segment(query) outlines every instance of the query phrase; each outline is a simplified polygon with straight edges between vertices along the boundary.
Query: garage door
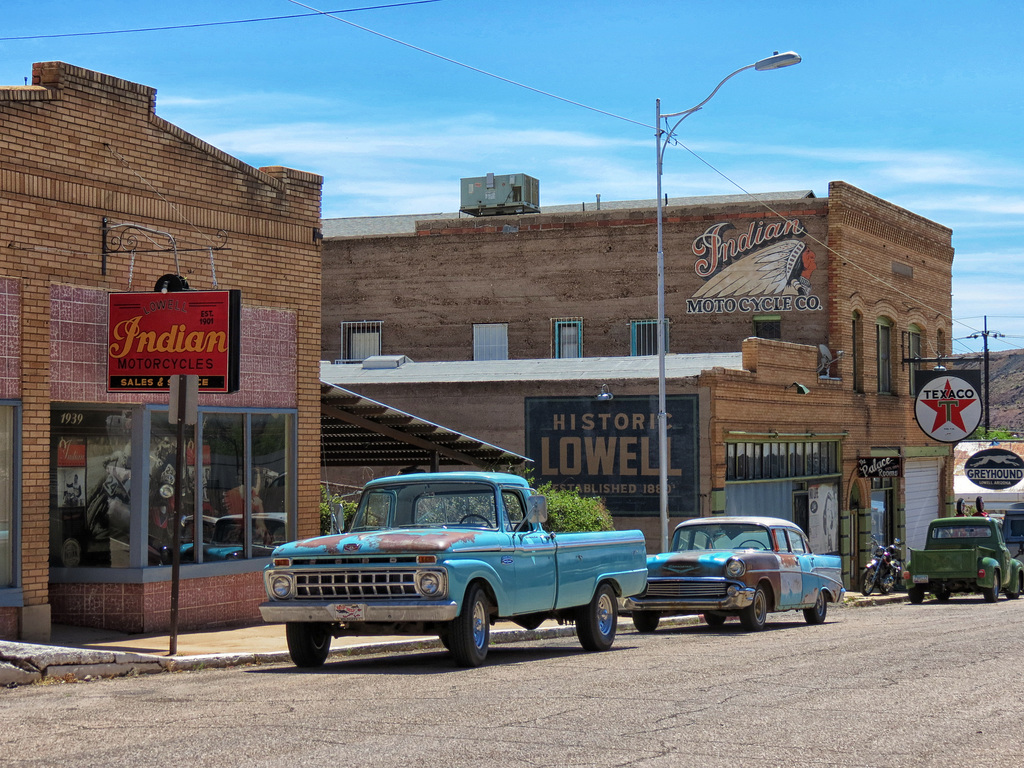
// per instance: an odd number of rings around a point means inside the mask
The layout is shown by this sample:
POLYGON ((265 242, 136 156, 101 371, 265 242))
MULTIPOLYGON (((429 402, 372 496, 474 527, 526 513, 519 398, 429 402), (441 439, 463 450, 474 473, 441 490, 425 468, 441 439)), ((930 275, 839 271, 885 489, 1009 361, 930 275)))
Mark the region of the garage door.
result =
POLYGON ((908 459, 905 464, 906 544, 912 548, 923 548, 925 541, 929 522, 940 515, 940 474, 942 458, 908 459))

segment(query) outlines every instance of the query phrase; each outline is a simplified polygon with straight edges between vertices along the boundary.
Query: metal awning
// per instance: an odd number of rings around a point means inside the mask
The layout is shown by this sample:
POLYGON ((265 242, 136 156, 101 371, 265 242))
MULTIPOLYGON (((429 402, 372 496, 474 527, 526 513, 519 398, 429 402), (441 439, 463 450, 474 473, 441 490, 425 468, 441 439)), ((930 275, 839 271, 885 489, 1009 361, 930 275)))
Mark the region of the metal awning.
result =
POLYGON ((360 395, 350 390, 321 381, 321 462, 327 466, 418 466, 435 471, 442 465, 471 465, 486 470, 531 461, 525 457, 448 428, 422 419, 360 395))

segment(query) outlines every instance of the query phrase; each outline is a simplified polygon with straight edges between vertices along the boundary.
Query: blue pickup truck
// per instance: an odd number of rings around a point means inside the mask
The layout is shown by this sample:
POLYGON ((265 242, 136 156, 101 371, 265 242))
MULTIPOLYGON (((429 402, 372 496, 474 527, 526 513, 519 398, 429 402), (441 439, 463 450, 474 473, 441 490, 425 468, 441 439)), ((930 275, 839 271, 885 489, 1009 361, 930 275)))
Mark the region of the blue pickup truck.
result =
POLYGON ((327 659, 332 638, 347 635, 438 635, 459 666, 478 667, 487 655, 491 625, 501 617, 531 630, 549 618, 575 623, 580 644, 589 651, 610 649, 616 632, 618 599, 640 593, 646 585, 646 549, 641 531, 554 534, 543 529, 547 518, 546 498, 533 492, 523 478, 503 473, 454 472, 408 474, 374 480, 365 486, 357 511, 347 532, 277 546, 263 576, 268 598, 260 607, 264 621, 285 624, 289 653, 297 667, 316 667, 327 659))

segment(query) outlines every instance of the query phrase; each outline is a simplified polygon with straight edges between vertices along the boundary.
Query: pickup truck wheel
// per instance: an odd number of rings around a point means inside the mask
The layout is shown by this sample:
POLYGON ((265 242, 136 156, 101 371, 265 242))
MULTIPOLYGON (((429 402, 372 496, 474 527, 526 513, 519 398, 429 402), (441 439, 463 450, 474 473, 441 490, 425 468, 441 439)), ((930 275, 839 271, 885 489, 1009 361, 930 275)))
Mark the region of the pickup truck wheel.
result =
POLYGON ((586 651, 606 651, 612 647, 617 627, 617 602, 612 588, 607 584, 602 584, 598 588, 589 604, 576 609, 576 624, 578 640, 586 651))
POLYGON ((320 667, 328 657, 332 637, 327 623, 298 622, 291 622, 286 624, 286 635, 288 650, 294 664, 299 667, 305 668, 320 667))
POLYGON ((819 589, 817 597, 814 606, 803 610, 806 623, 810 625, 819 625, 824 623, 827 615, 827 603, 824 593, 819 589))
POLYGON ((758 631, 763 629, 765 625, 767 617, 767 596, 762 587, 758 586, 756 590, 752 601, 750 605, 740 611, 739 616, 740 622, 744 629, 748 631, 758 631))
POLYGON ((655 611, 634 610, 632 613, 632 622, 639 633, 653 633, 657 628, 660 621, 660 614, 655 611))
POLYGON ((998 600, 1000 590, 1001 578, 1000 572, 998 570, 994 572, 993 585, 989 588, 983 588, 982 592, 985 602, 994 603, 998 600))
POLYGON ((1011 579, 1013 585, 1013 589, 1007 589, 1006 594, 1006 599, 1018 599, 1024 589, 1024 573, 1020 573, 1016 579, 1011 579))
POLYGON ((873 590, 875 586, 877 574, 877 569, 873 566, 868 566, 863 571, 861 583, 862 583, 861 589, 863 596, 869 596, 873 590))
POLYGON ((916 605, 923 604, 925 593, 923 586, 917 585, 908 588, 908 598, 911 603, 916 605))
POLYGON ((475 583, 467 591, 460 615, 451 622, 447 635, 450 644, 449 648, 458 665, 464 667, 479 667, 487 656, 489 641, 490 617, 490 605, 483 589, 475 583))
POLYGON ((936 598, 939 602, 946 603, 951 599, 952 593, 950 589, 940 588, 935 594, 936 598))

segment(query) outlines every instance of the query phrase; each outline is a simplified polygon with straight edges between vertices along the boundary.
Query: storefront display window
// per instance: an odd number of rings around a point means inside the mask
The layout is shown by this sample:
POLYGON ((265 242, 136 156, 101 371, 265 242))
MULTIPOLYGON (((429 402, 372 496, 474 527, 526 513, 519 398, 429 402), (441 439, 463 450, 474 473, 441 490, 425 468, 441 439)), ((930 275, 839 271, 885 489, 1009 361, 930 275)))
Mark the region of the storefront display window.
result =
POLYGON ((14 571, 13 567, 14 549, 14 512, 16 499, 15 490, 16 473, 15 458, 15 424, 16 412, 13 406, 0 405, 0 587, 8 587, 13 585, 14 571))
POLYGON ((70 567, 88 565, 128 567, 131 529, 132 476, 131 457, 133 413, 131 409, 95 410, 67 406, 53 408, 51 412, 51 517, 50 553, 52 565, 70 567))
POLYGON ((893 528, 893 515, 894 487, 892 478, 871 478, 871 538, 880 544, 890 543, 894 539, 893 528))
MULTIPOLYGON (((58 567, 98 566, 165 565, 172 563, 177 439, 177 426, 169 424, 166 410, 147 408, 108 410, 55 406, 51 413, 51 489, 51 565, 58 567), (142 445, 148 430, 148 445, 133 462, 132 444, 142 445), (144 482, 133 482, 133 467, 144 482)), ((199 412, 199 427, 186 427, 182 489, 180 552, 182 564, 267 557, 275 546, 288 540, 293 509, 290 465, 294 460, 294 414, 287 412, 199 412)))

